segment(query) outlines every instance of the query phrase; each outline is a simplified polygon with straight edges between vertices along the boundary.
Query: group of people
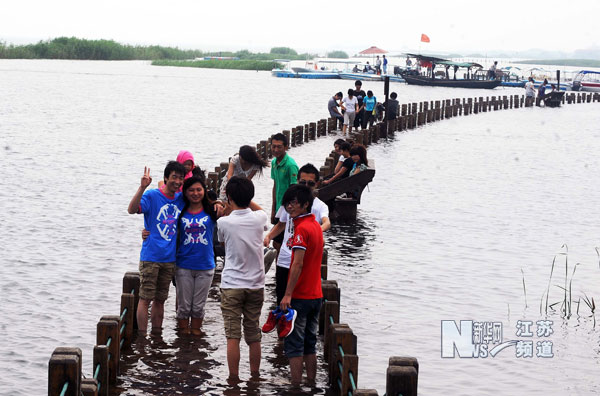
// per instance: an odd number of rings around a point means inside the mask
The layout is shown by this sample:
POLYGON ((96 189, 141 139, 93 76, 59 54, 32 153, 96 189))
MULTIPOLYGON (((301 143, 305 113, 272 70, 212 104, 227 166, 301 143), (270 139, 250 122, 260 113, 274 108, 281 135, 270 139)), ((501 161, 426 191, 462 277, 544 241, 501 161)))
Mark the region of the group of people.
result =
MULTIPOLYGON (((549 95, 549 94, 553 92, 559 92, 555 84, 550 84, 549 84, 547 79, 544 80, 539 86, 537 90, 537 96, 540 101, 540 105, 549 95), (550 93, 545 93, 548 91, 548 85, 550 85, 550 93)), ((534 81, 533 77, 530 76, 526 84, 525 83, 526 98, 531 101, 535 100, 536 95, 534 81)))
MULTIPOLYGON (((320 270, 324 244, 323 233, 330 228, 328 205, 314 197, 314 191, 321 183, 319 171, 310 163, 299 168, 288 154, 288 138, 280 132, 271 138, 271 177, 273 181, 271 216, 272 227, 266 235, 268 215, 253 199, 255 192, 252 177, 263 172, 268 165, 251 146, 242 146, 237 154, 232 157, 219 194, 207 189, 204 172, 195 165, 193 155, 188 151, 182 150, 175 161, 168 161, 158 188, 148 189, 152 183, 150 168, 145 168, 138 188, 127 207, 130 214, 144 214, 143 242, 140 257, 140 298, 136 314, 139 332, 146 335, 149 316, 153 332, 161 332, 165 307, 172 278, 176 285, 178 330, 183 334, 200 335, 205 312, 205 306, 215 271, 214 238, 224 245, 225 258, 220 287, 221 309, 227 346, 227 357, 230 379, 239 379, 240 343, 242 336, 249 347, 250 372, 253 377, 259 376, 262 332, 268 332, 279 326, 279 336, 284 338, 284 352, 289 359, 292 385, 300 385, 305 364, 307 383, 314 383, 316 374, 316 342, 322 295, 320 270), (261 331, 259 322, 264 300, 265 270, 265 248, 272 243, 277 252, 276 281, 277 309, 271 312, 261 331)), ((342 155, 335 174, 326 184, 343 177, 337 171, 355 173, 365 169, 367 162, 364 147, 355 152, 346 141, 340 140, 334 144, 342 155)))
POLYGON ((398 114, 399 103, 395 92, 391 93, 388 103, 379 103, 371 90, 365 92, 362 88, 362 81, 356 79, 355 84, 355 89, 350 88, 347 92, 347 96, 343 96, 342 92, 338 92, 328 100, 328 109, 330 116, 335 118, 343 122, 342 134, 352 133, 352 128, 358 128, 359 126, 363 129, 372 126, 375 121, 381 119, 386 106, 388 113, 387 120, 395 119, 398 114))
POLYGON ((383 74, 387 74, 388 60, 384 54, 381 59, 378 54, 375 60, 374 68, 371 66, 368 61, 366 63, 361 70, 357 64, 353 67, 352 72, 355 73, 361 72, 371 74, 375 74, 380 75, 383 68, 383 74))

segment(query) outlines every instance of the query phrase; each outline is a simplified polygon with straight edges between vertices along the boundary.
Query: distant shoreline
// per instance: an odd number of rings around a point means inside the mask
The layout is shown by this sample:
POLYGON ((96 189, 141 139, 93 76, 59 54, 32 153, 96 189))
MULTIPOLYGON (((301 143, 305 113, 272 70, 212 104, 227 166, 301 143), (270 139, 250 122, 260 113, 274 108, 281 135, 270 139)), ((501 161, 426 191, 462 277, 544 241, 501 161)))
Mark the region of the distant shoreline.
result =
POLYGON ((547 59, 543 60, 528 60, 518 61, 512 62, 518 64, 524 64, 547 65, 564 66, 587 67, 600 67, 600 60, 582 59, 554 59, 550 60, 547 59))
POLYGON ((283 67, 281 63, 273 61, 247 60, 193 60, 195 61, 187 60, 155 60, 150 63, 154 66, 192 67, 199 68, 227 69, 242 70, 270 71, 275 68, 281 68, 283 67))

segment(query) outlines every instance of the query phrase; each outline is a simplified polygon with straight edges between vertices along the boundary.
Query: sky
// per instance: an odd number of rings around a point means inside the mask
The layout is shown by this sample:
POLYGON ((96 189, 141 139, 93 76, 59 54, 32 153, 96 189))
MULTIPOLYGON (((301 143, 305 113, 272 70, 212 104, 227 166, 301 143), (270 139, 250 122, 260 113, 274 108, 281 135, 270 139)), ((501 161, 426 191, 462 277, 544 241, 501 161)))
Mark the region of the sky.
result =
POLYGON ((205 50, 267 50, 275 46, 291 47, 300 52, 322 53, 340 49, 352 54, 374 45, 391 52, 419 49, 437 53, 486 53, 490 51, 504 51, 508 54, 533 48, 566 52, 600 46, 600 35, 596 26, 600 11, 600 0, 565 0, 439 1, 353 1, 260 1, 221 0, 212 2, 185 0, 160 1, 152 0, 19 0, 3 2, 0 14, 0 41, 17 44, 30 43, 62 36, 72 36, 89 39, 109 39, 128 44, 155 44, 205 50), (421 33, 427 34, 432 42, 420 44, 421 33))

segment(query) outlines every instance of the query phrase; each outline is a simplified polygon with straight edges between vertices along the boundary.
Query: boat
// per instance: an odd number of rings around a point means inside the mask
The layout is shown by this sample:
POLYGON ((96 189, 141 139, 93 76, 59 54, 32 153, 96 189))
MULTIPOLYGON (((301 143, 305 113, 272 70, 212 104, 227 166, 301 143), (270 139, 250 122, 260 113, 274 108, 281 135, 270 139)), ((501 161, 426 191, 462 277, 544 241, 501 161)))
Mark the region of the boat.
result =
POLYGON ((416 59, 421 68, 427 69, 427 75, 413 75, 406 73, 403 76, 407 83, 413 85, 450 87, 463 88, 492 89, 500 85, 502 81, 498 79, 488 80, 486 75, 482 74, 483 68, 480 64, 472 62, 456 62, 441 58, 416 54, 406 54, 409 56, 416 59), (467 68, 467 73, 461 78, 457 78, 457 72, 459 68, 467 68), (435 71, 435 66, 443 66, 446 71, 435 71), (450 78, 449 69, 453 67, 453 78, 450 78))
POLYGON ((586 70, 582 70, 577 73, 573 79, 572 86, 572 91, 579 91, 600 92, 600 72, 596 71, 586 70))
POLYGON ((316 79, 338 79, 340 78, 338 70, 334 68, 329 70, 324 67, 319 67, 317 63, 336 63, 338 62, 324 61, 306 61, 305 66, 303 67, 290 67, 291 60, 285 59, 276 59, 275 62, 285 63, 286 67, 283 69, 272 69, 271 73, 273 77, 293 78, 316 79))

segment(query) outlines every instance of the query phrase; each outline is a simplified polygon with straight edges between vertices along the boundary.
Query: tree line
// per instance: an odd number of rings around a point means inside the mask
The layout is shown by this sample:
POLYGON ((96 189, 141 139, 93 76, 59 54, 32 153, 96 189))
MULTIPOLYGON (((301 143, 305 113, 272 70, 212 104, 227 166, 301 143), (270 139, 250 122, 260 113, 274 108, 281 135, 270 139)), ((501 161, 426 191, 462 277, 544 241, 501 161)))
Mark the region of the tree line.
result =
POLYGON ((65 59, 88 60, 157 60, 161 59, 182 60, 210 56, 235 57, 245 60, 272 60, 280 58, 286 58, 292 60, 314 59, 315 54, 304 53, 299 54, 293 49, 286 47, 273 47, 269 53, 253 53, 247 50, 242 50, 234 52, 224 51, 206 52, 199 50, 185 50, 177 48, 154 45, 150 46, 145 46, 121 44, 112 40, 90 40, 73 37, 59 37, 54 39, 26 45, 17 45, 9 44, 0 41, 0 58, 5 59, 65 59))

